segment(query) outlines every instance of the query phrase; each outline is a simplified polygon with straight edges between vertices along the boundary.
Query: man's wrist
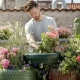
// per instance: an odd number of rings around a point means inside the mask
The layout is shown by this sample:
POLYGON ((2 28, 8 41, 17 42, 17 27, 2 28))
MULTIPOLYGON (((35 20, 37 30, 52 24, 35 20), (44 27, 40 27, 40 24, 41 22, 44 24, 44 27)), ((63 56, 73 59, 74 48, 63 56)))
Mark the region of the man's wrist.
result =
POLYGON ((38 44, 35 42, 31 42, 30 45, 31 46, 36 49, 38 49, 38 44))

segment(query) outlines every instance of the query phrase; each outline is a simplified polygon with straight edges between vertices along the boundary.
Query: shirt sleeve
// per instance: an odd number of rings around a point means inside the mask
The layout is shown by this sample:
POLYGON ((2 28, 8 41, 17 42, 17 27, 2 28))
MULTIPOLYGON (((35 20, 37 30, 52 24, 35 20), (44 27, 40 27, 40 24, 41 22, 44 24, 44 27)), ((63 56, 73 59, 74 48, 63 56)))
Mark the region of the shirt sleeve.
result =
POLYGON ((33 35, 34 34, 33 29, 31 25, 26 24, 25 27, 25 33, 28 34, 28 33, 33 35))
POLYGON ((28 34, 34 35, 33 29, 31 25, 26 24, 25 27, 25 31, 26 37, 26 39, 28 34))

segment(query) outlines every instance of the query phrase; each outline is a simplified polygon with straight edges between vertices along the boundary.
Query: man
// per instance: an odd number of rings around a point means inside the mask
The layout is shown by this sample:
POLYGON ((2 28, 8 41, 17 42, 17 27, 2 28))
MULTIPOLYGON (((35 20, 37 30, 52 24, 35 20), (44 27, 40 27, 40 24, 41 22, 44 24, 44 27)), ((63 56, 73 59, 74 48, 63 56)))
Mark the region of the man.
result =
POLYGON ((48 30, 48 25, 52 25, 56 31, 57 29, 56 24, 54 19, 51 17, 49 17, 41 14, 43 13, 40 12, 40 8, 37 2, 32 0, 30 0, 25 7, 25 10, 29 13, 32 18, 33 19, 31 19, 26 23, 25 28, 26 37, 28 41, 29 44, 33 47, 37 49, 38 48, 38 44, 35 42, 38 42, 36 41, 41 42, 41 35, 43 32, 47 32, 48 30))

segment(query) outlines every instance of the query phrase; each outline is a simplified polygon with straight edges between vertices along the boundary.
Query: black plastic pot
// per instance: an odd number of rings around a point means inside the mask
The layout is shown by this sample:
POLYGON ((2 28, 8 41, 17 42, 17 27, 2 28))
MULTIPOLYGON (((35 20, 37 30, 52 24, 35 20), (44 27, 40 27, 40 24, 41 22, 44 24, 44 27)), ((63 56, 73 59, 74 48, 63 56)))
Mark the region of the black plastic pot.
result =
POLYGON ((24 56, 25 63, 26 62, 30 60, 33 64, 34 63, 41 64, 39 63, 48 64, 57 64, 58 62, 61 58, 60 53, 56 53, 58 52, 54 53, 39 53, 41 54, 37 53, 26 53, 24 56))

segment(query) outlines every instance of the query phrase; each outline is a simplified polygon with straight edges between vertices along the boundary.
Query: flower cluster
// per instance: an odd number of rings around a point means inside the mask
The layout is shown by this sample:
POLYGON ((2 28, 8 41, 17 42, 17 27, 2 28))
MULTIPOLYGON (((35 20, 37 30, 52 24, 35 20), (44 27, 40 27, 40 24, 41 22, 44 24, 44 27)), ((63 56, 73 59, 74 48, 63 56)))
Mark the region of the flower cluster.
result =
POLYGON ((58 28, 59 38, 68 38, 71 34, 71 30, 67 28, 63 27, 60 27, 58 28))
POLYGON ((47 75, 48 77, 48 72, 51 67, 52 66, 50 66, 46 64, 40 63, 41 64, 37 63, 34 63, 29 60, 28 62, 27 60, 27 63, 23 69, 25 70, 26 69, 33 68, 38 71, 39 80, 47 80, 48 79, 47 75))
POLYGON ((0 40, 8 40, 12 33, 7 26, 0 26, 0 40))
POLYGON ((55 48, 58 44, 58 39, 59 41, 58 36, 58 32, 55 30, 54 30, 53 26, 48 26, 48 28, 50 31, 51 32, 42 33, 41 37, 42 35, 42 42, 39 47, 38 50, 38 52, 44 53, 43 52, 51 53, 55 51, 55 48))
POLYGON ((19 48, 14 48, 14 47, 10 49, 10 50, 6 48, 0 47, 0 64, 1 68, 10 69, 18 69, 22 68, 22 58, 21 60, 22 55, 19 48))

